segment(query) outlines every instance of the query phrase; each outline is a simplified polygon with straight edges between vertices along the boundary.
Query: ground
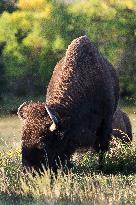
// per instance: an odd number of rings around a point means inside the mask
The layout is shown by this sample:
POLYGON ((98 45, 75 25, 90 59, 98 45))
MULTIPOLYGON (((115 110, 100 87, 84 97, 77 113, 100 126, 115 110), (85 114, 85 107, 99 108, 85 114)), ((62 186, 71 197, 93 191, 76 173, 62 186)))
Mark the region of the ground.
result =
POLYGON ((98 164, 98 156, 95 154, 86 153, 81 159, 77 157, 74 158, 74 169, 70 172, 66 174, 59 172, 57 179, 46 172, 43 177, 32 178, 32 176, 23 176, 21 170, 21 157, 20 153, 21 137, 20 130, 21 132, 21 123, 17 117, 18 116, 1 116, 0 119, 0 204, 8 204, 6 205, 15 204, 38 204, 40 205, 45 204, 60 205, 71 204, 80 205, 87 204, 85 205, 94 204, 102 205, 123 204, 135 204, 136 194, 136 165, 135 161, 136 151, 135 143, 136 139, 136 107, 124 107, 123 109, 128 113, 132 123, 134 140, 130 146, 122 145, 119 141, 116 147, 111 144, 111 149, 106 155, 103 169, 99 171, 98 164))

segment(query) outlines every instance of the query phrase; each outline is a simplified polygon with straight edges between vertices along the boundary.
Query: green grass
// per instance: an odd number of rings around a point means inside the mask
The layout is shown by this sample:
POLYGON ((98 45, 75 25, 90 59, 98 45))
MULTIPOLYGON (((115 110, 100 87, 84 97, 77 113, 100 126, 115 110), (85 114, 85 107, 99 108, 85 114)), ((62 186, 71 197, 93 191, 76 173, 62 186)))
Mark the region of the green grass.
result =
MULTIPOLYGON (((98 164, 98 155, 94 153, 78 154, 74 154, 73 159, 74 167, 72 171, 66 174, 59 172, 57 179, 49 174, 49 170, 41 177, 38 176, 34 178, 30 175, 24 176, 21 170, 21 161, 20 146, 21 136, 20 132, 21 128, 21 124, 16 116, 10 117, 0 117, 0 205, 9 205, 14 204, 20 205, 24 204, 43 205, 47 204, 56 205, 64 205, 68 204, 83 205, 127 205, 134 205, 136 200, 136 148, 135 137, 133 143, 129 145, 122 145, 118 140, 118 144, 111 144, 110 152, 106 153, 105 160, 103 163, 103 167, 100 171, 98 164)), ((133 125, 133 130, 134 136, 136 136, 136 118, 135 109, 123 108, 128 111, 133 125)))

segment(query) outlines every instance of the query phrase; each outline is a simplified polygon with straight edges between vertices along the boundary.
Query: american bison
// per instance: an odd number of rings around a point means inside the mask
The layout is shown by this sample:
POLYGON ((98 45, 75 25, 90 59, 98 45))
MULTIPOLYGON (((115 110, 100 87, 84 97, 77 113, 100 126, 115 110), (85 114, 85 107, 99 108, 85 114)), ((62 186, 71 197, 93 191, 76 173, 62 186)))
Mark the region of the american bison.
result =
MULTIPOLYGON (((114 114, 112 124, 112 136, 117 139, 120 139, 122 143, 126 143, 131 142, 133 137, 132 134, 132 128, 130 120, 128 115, 118 107, 114 114)), ((88 152, 93 153, 93 151, 90 146, 90 148, 88 149, 79 149, 76 151, 77 153, 76 157, 78 157, 78 161, 81 161, 83 158, 85 153, 88 152)), ((112 144, 115 144, 116 142, 115 140, 111 140, 112 144)))
POLYGON ((65 55, 56 66, 48 86, 46 98, 46 102, 44 103, 36 102, 38 103, 24 103, 18 110, 19 117, 23 120, 22 139, 22 163, 24 167, 37 170, 42 170, 42 165, 56 171, 59 166, 65 167, 65 165, 70 168, 70 156, 79 148, 87 148, 91 146, 98 152, 104 152, 108 150, 109 142, 111 138, 112 126, 112 119, 118 103, 119 91, 118 79, 115 71, 111 64, 101 55, 93 43, 89 40, 87 36, 82 36, 72 41, 68 48, 65 55))
POLYGON ((115 113, 114 113, 112 125, 112 130, 113 128, 112 135, 116 138, 122 139, 120 140, 123 142, 127 142, 125 143, 132 141, 132 128, 130 120, 127 114, 124 112, 119 108, 118 107, 115 113))

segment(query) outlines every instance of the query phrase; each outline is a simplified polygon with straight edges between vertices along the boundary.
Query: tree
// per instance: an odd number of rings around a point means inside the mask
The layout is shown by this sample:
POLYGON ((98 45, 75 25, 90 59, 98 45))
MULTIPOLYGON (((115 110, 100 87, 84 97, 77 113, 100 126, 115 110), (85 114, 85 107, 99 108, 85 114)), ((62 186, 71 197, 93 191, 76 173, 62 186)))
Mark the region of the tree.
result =
POLYGON ((84 18, 79 18, 79 24, 84 26, 84 29, 86 33, 97 45, 101 51, 108 59, 112 64, 114 64, 119 74, 121 95, 123 97, 127 96, 132 97, 136 97, 136 91, 135 87, 136 83, 136 9, 135 11, 136 5, 136 0, 127 0, 123 1, 123 0, 118 1, 108 0, 110 1, 104 0, 101 1, 97 0, 93 1, 89 0, 83 1, 75 1, 71 6, 71 11, 78 16, 86 16, 86 20, 85 17, 83 22, 82 19, 84 18))
MULTIPOLYGON (((96 0, 72 1, 67 4, 66 1, 53 0, 18 0, 17 3, 18 9, 11 13, 7 12, 3 12, 0 16, 0 41, 6 41, 6 46, 4 50, 3 58, 9 85, 11 85, 12 91, 18 87, 19 91, 18 93, 21 94, 20 90, 22 90, 22 95, 26 94, 30 95, 36 92, 43 93, 43 88, 47 85, 55 65, 59 59, 63 56, 69 43, 75 38, 86 34, 97 46, 102 53, 112 64, 116 65, 117 70, 119 70, 121 90, 121 96, 127 95, 134 96, 136 92, 135 88, 135 55, 136 33, 135 29, 136 27, 136 21, 135 0, 122 0, 118 1, 110 0, 96 0)), ((17 2, 14 0, 7 1, 2 0, 0 3, 2 6, 2 2, 17 2)))
POLYGON ((17 0, 1 0, 0 3, 0 13, 3 13, 5 11, 12 13, 13 12, 17 9, 17 4, 16 6, 17 0))
POLYGON ((3 60, 2 56, 3 50, 6 44, 5 42, 0 42, 0 100, 2 100, 2 94, 4 93, 6 84, 6 76, 4 66, 3 60))

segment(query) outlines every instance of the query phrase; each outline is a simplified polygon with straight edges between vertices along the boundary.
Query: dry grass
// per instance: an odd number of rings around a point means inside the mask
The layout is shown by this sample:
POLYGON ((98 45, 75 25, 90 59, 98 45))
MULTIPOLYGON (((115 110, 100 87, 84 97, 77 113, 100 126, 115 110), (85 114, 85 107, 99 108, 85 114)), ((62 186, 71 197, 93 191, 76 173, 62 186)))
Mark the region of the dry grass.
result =
POLYGON ((0 120, 0 150, 2 149, 6 150, 4 149, 9 149, 20 146, 21 136, 20 132, 21 130, 21 124, 18 118, 17 117, 17 116, 8 116, 4 117, 1 117, 0 120))
MULTIPOLYGON (((135 161, 136 157, 136 149, 135 142, 128 146, 126 145, 122 145, 119 141, 115 146, 111 145, 111 149, 106 155, 103 164, 103 168, 99 171, 98 162, 98 155, 87 153, 81 158, 75 157, 73 170, 67 174, 60 172, 59 171, 57 179, 49 174, 49 170, 41 177, 38 176, 34 178, 30 175, 24 177, 21 171, 20 139, 20 130, 21 126, 17 117, 2 117, 0 120, 0 187, 0 204, 13 205, 31 204, 36 205, 43 205, 47 204, 54 205, 74 205, 88 205, 92 204, 105 205, 124 205, 122 204, 134 205, 136 198, 136 165, 135 161)), ((129 113, 133 127, 133 131, 136 141, 136 117, 135 110, 125 108, 129 113)))

